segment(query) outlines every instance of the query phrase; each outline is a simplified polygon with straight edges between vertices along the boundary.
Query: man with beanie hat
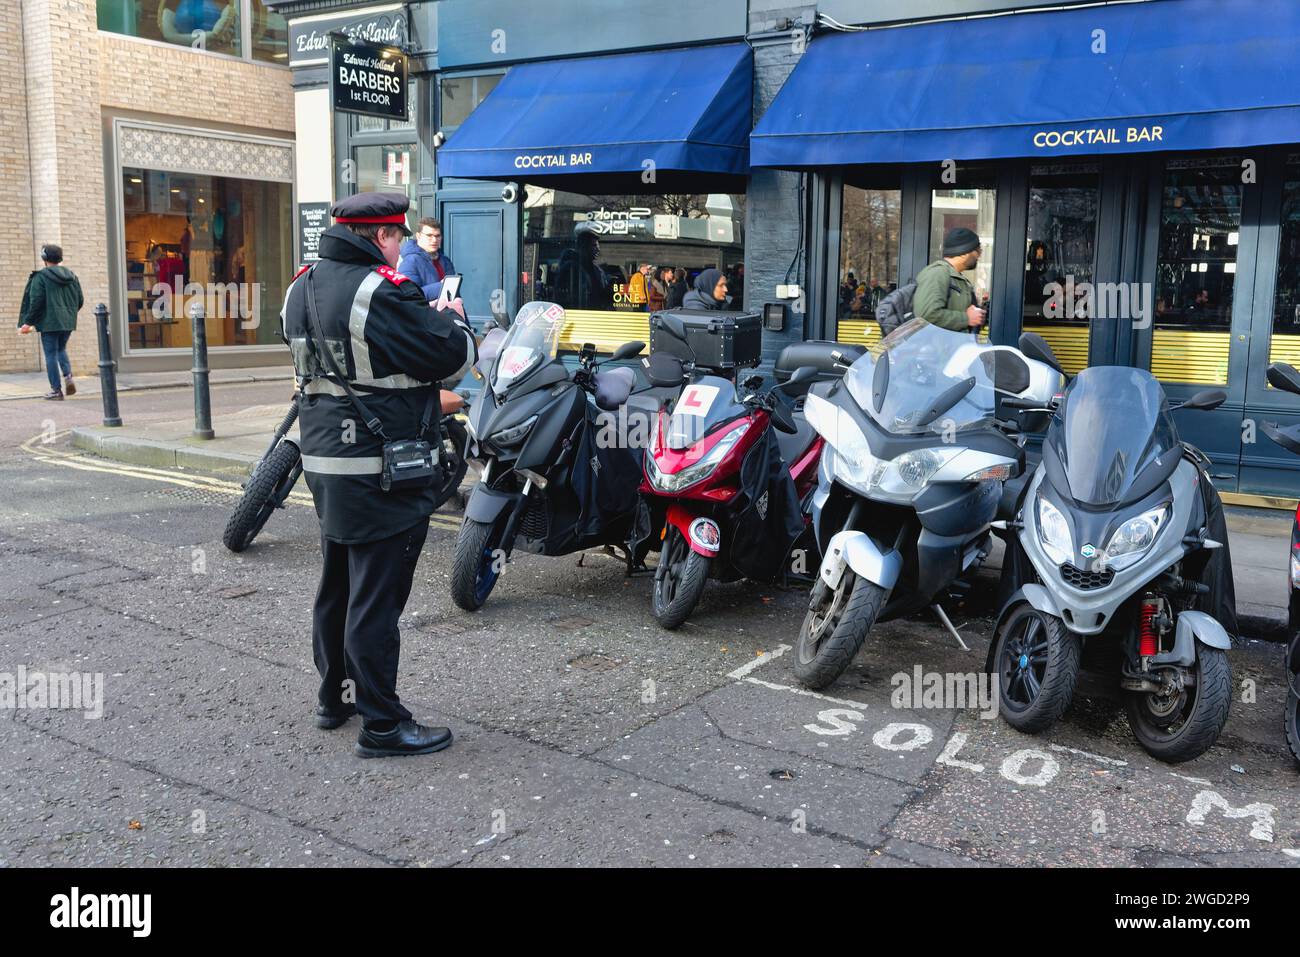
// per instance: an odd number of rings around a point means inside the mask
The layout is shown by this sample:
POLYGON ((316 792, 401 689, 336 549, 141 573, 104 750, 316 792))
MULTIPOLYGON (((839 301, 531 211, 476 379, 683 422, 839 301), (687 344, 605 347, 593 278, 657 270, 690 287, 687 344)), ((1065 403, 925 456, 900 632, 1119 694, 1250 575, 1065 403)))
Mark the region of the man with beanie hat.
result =
POLYGON ((976 233, 964 227, 954 227, 945 235, 942 248, 942 257, 929 264, 917 276, 917 286, 913 300, 913 315, 950 330, 960 331, 981 326, 987 318, 984 310, 975 305, 975 292, 971 282, 962 274, 974 268, 981 254, 980 242, 976 233))
POLYGON ((18 322, 19 332, 25 335, 35 330, 40 334, 51 391, 43 397, 48 400, 62 401, 65 395, 74 395, 76 389, 67 352, 67 343, 76 326, 77 314, 84 304, 84 295, 77 276, 69 269, 61 265, 64 253, 60 246, 50 243, 41 247, 42 269, 31 272, 24 292, 18 322))

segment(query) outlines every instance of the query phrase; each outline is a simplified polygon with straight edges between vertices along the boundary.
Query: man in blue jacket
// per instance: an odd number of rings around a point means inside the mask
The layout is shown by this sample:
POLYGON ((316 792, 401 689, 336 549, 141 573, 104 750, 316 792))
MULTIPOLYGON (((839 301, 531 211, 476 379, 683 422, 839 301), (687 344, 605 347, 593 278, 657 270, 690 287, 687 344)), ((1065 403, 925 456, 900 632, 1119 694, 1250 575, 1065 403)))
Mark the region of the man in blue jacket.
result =
POLYGON ((441 250, 442 242, 442 226, 437 219, 426 217, 419 221, 416 236, 405 240, 401 246, 398 271, 416 282, 430 301, 437 299, 441 292, 442 284, 446 276, 455 272, 452 262, 441 250))

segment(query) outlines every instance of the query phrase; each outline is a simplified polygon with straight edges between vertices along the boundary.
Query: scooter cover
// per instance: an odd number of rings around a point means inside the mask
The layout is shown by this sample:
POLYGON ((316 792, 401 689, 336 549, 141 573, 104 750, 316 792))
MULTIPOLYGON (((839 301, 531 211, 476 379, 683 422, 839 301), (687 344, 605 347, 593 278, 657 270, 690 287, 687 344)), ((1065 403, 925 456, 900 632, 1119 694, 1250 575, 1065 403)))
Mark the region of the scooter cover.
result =
POLYGON ((763 581, 776 580, 785 569, 785 562, 792 546, 804 529, 804 522, 796 489, 787 464, 783 461, 774 429, 769 428, 746 455, 739 476, 742 494, 727 550, 731 563, 747 578, 763 581))
POLYGON ((1205 612, 1218 621, 1235 641, 1239 633, 1236 612, 1235 590, 1233 578, 1227 524, 1220 497, 1199 459, 1187 452, 1186 457, 1196 465, 1200 473, 1199 485, 1206 513, 1207 536, 1223 544, 1221 548, 1201 551, 1188 557, 1183 568, 1184 577, 1208 586, 1210 590, 1209 594, 1196 595, 1192 605, 1194 609, 1205 612))
POLYGON ((641 478, 640 452, 595 440, 600 428, 589 414, 572 460, 571 482, 579 511, 575 534, 580 542, 601 542, 620 545, 625 538, 639 501, 638 489, 641 478))

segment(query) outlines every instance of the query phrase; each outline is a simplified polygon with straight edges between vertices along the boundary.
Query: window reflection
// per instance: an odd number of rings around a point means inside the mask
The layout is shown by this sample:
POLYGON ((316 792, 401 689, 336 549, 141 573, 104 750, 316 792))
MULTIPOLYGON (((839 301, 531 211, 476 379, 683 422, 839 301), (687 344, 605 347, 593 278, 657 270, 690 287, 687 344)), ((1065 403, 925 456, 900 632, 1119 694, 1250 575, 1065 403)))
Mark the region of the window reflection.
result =
POLYGON ((864 331, 869 339, 879 301, 898 287, 900 232, 901 189, 868 189, 846 184, 842 192, 837 319, 841 321, 867 321, 869 326, 864 331))

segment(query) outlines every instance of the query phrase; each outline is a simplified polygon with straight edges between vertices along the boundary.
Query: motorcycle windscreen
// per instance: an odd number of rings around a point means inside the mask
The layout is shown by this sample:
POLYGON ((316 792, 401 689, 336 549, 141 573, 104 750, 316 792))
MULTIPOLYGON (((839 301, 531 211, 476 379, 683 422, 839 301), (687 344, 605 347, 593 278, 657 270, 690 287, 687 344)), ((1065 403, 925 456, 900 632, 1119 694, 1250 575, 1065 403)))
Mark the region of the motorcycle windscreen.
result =
POLYGON ((955 332, 916 318, 900 327, 852 364, 845 376, 846 385, 857 404, 887 432, 905 434, 932 433, 943 434, 974 426, 992 418, 997 400, 996 384, 1009 391, 1006 372, 1009 363, 1020 363, 1026 376, 1029 368, 1020 357, 987 346, 968 333, 955 332))
POLYGON ((739 402, 734 383, 721 377, 707 376, 686 386, 674 405, 664 440, 669 449, 680 451, 688 448, 723 424, 734 420, 746 414, 745 407, 739 402))
POLYGON ((1075 500, 1088 505, 1107 506, 1121 502, 1146 470, 1168 462, 1168 455, 1181 455, 1181 446, 1164 392, 1157 380, 1146 370, 1116 366, 1098 366, 1084 369, 1067 387, 1062 407, 1049 426, 1046 442, 1057 452, 1064 466, 1070 493, 1075 500))
POLYGON ((492 385, 495 393, 500 396, 516 382, 556 357, 562 330, 567 321, 564 309, 555 303, 537 301, 525 304, 519 311, 499 349, 493 370, 492 385))

